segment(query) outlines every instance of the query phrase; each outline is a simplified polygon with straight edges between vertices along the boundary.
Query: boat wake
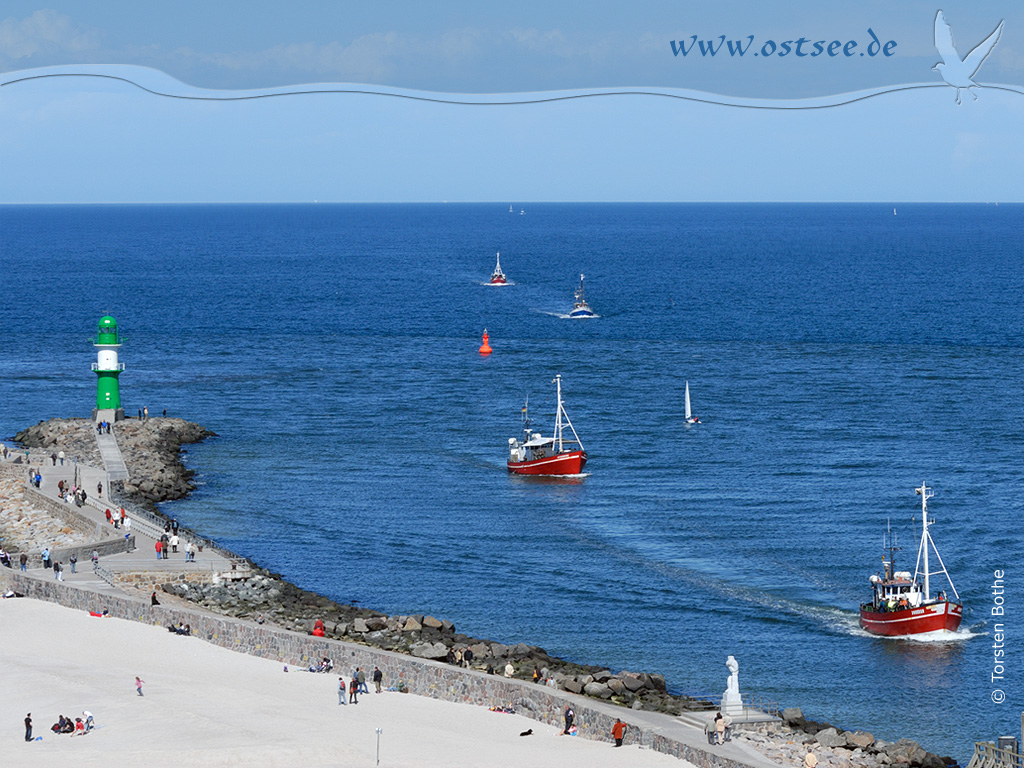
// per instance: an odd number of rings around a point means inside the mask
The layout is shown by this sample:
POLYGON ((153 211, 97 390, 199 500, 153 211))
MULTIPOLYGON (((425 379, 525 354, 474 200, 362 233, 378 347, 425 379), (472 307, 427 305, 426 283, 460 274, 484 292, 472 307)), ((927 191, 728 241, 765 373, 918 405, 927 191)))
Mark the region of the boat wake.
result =
POLYGON ((482 281, 477 284, 484 286, 497 287, 503 287, 515 285, 515 281, 508 281, 504 283, 492 283, 488 281, 482 281))
POLYGON ((587 319, 594 319, 602 316, 595 314, 587 316, 578 316, 574 317, 566 313, 553 312, 535 309, 531 311, 562 319, 580 320, 587 319))

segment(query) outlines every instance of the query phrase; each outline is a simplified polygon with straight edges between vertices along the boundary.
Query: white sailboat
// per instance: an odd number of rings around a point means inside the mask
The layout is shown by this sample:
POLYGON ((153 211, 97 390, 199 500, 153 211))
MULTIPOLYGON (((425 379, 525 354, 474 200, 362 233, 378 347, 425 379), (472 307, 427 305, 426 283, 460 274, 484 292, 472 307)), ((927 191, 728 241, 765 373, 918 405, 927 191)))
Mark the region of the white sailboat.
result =
POLYGON ((701 423, 697 417, 692 414, 691 407, 690 394, 688 385, 688 381, 686 381, 685 388, 685 395, 684 399, 685 403, 685 419, 687 424, 696 424, 701 423))

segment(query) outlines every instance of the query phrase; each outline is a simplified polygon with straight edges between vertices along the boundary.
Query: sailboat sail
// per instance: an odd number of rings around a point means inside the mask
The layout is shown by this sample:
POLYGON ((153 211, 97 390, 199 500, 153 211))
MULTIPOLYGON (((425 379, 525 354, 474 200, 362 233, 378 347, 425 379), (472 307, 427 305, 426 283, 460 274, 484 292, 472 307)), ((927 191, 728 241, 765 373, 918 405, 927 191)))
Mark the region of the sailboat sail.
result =
POLYGON ((685 420, 690 421, 692 417, 691 408, 690 396, 688 384, 687 380, 685 388, 685 420))

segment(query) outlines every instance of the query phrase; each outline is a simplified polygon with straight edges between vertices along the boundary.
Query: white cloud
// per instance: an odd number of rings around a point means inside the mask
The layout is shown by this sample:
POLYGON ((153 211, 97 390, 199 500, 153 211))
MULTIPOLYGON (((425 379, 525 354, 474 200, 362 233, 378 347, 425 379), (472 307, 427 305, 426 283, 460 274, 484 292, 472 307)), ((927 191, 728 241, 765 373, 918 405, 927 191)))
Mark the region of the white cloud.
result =
POLYGON ((80 54, 98 47, 98 40, 95 32, 75 26, 70 17, 52 10, 37 10, 32 15, 20 20, 10 17, 0 22, 0 58, 14 61, 29 58, 39 54, 51 55, 59 52, 80 54))

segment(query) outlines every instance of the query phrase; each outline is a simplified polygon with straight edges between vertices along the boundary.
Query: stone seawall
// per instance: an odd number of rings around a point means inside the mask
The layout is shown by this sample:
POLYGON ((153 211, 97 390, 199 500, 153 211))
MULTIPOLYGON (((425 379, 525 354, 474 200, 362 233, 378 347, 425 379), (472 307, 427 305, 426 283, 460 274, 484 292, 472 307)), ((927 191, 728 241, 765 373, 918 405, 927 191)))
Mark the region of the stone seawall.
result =
MULTIPOLYGON (((39 579, 10 570, 0 568, 0 587, 77 610, 98 611, 107 610, 111 617, 160 626, 182 623, 190 625, 194 636, 224 648, 302 668, 325 656, 335 661, 337 671, 347 676, 356 665, 369 672, 375 665, 382 670, 387 688, 402 683, 411 693, 446 701, 484 706, 511 706, 520 714, 550 725, 560 726, 565 705, 575 708, 582 737, 607 742, 615 717, 590 706, 585 698, 573 696, 540 685, 507 679, 485 673, 334 640, 318 638, 286 630, 182 608, 167 606, 152 607, 142 600, 97 594, 65 583, 39 579)), ((742 764, 706 750, 680 743, 643 724, 630 726, 629 742, 688 761, 701 768, 747 768, 742 764)), ((619 715, 628 721, 628 711, 619 715)))

